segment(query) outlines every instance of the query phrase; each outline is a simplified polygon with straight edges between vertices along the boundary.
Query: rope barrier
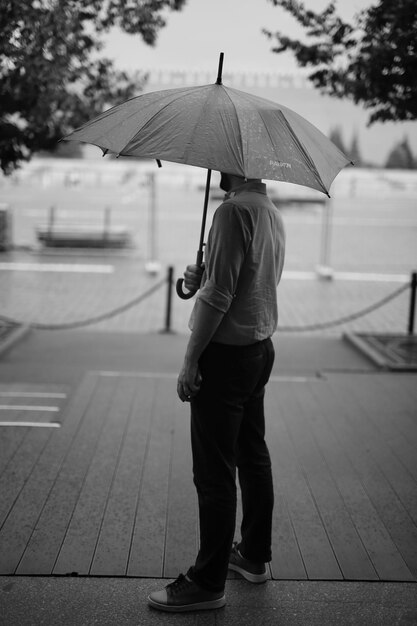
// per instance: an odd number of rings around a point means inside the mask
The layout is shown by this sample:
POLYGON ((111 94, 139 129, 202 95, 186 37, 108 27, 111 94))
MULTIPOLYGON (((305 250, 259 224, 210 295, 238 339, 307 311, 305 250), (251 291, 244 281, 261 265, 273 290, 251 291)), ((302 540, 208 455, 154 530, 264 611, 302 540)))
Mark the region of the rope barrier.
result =
POLYGON ((386 304, 400 295, 401 293, 410 288, 410 283, 406 283, 394 291, 375 303, 359 311, 337 319, 324 322, 301 326, 278 326, 278 330, 281 332, 302 332, 316 330, 320 330, 340 325, 354 320, 364 316, 376 310, 386 304))
MULTIPOLYGON (((173 268, 169 267, 168 277, 161 280, 145 292, 124 304, 114 309, 102 314, 82 320, 58 324, 45 324, 34 322, 28 323, 0 315, 0 321, 14 325, 26 325, 32 328, 42 330, 66 330, 91 325, 110 318, 122 313, 145 300, 159 289, 166 283, 168 286, 166 320, 166 331, 170 333, 171 317, 171 293, 174 282, 173 277, 173 268)), ((411 287, 411 283, 407 282, 390 294, 373 304, 361 310, 342 317, 324 322, 311 324, 300 326, 278 326, 279 332, 302 332, 326 329, 350 322, 366 315, 380 308, 392 300, 411 287)))
MULTIPOLYGON (((33 322, 27 324, 31 328, 43 330, 65 330, 90 325, 115 316, 129 309, 138 304, 154 293, 166 283, 166 279, 165 278, 154 285, 150 289, 124 304, 112 310, 102 314, 83 320, 59 324, 45 324, 33 322)), ((19 321, 0 315, 0 319, 8 323, 22 325, 26 325, 25 322, 19 321)))

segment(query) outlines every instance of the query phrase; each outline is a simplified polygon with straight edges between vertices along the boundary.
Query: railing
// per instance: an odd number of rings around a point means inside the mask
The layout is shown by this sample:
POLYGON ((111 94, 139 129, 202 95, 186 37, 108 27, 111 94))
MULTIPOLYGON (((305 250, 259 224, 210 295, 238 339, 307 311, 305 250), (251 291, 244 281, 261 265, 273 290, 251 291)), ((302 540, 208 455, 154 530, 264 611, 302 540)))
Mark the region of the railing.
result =
MULTIPOLYGON (((81 320, 58 324, 46 324, 13 319, 5 316, 0 315, 0 321, 15 325, 22 325, 41 330, 66 330, 94 324, 112 318, 141 303, 164 286, 166 287, 165 325, 161 332, 166 333, 172 333, 172 311, 174 282, 174 268, 169 265, 166 277, 156 283, 147 290, 124 304, 111 310, 95 316, 81 320)), ((417 287, 417 271, 411 274, 410 280, 383 298, 362 309, 339 318, 322 322, 298 326, 279 326, 278 331, 283 332, 301 332, 322 330, 344 324, 369 314, 385 305, 410 288, 409 308, 407 330, 409 337, 414 334, 415 311, 417 287)))

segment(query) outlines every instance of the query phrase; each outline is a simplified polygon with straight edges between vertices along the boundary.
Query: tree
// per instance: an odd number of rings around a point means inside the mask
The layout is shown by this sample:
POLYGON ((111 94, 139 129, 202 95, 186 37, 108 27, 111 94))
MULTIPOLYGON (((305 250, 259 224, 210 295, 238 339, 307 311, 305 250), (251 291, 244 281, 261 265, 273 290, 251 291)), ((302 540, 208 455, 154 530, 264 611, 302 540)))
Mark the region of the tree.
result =
POLYGON ((388 155, 385 167, 392 169, 413 169, 417 166, 415 161, 407 138, 405 137, 401 142, 397 143, 388 155))
POLYGON ((359 166, 363 164, 363 161, 360 152, 358 134, 354 133, 350 147, 350 148, 347 152, 347 154, 350 159, 354 164, 354 165, 359 166))
POLYGON ((347 155, 347 150, 346 150, 342 134, 342 130, 340 126, 335 126, 337 127, 332 128, 329 133, 329 138, 343 153, 347 155))
POLYGON ((304 4, 296 0, 271 0, 275 6, 280 6, 293 15, 303 27, 309 40, 314 39, 313 43, 304 43, 297 39, 293 39, 279 32, 263 31, 269 38, 277 40, 278 45, 272 49, 277 53, 292 50, 299 66, 316 68, 309 76, 309 80, 324 94, 341 98, 349 98, 370 110, 369 124, 379 121, 396 120, 417 120, 417 82, 415 78, 417 71, 417 0, 383 0, 356 15, 353 24, 345 22, 337 14, 333 1, 319 14, 305 8, 304 4))
POLYGON ((2 95, 0 101, 0 167, 8 174, 36 151, 53 149, 60 138, 106 108, 140 93, 146 78, 143 73, 137 72, 131 75, 115 69, 111 60, 100 56, 103 35, 116 25, 131 35, 139 35, 148 45, 154 45, 159 31, 165 24, 164 11, 181 9, 186 0, 54 0, 0 0, 0 87, 2 95))

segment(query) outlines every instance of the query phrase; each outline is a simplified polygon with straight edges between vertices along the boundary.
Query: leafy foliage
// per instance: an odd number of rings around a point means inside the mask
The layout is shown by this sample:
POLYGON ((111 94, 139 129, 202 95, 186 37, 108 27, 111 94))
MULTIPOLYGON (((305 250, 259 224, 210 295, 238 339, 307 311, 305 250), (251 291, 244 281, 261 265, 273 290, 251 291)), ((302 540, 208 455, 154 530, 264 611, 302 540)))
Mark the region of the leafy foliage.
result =
POLYGON ((271 0, 275 6, 280 6, 293 15, 305 30, 308 43, 288 37, 280 32, 263 31, 269 38, 277 41, 278 45, 273 48, 275 53, 291 50, 300 66, 317 68, 308 76, 313 85, 325 94, 342 98, 349 98, 370 110, 369 124, 391 120, 417 120, 417 82, 415 78, 417 71, 417 0, 384 0, 357 15, 354 24, 344 22, 336 13, 335 3, 331 2, 326 9, 318 13, 306 9, 303 3, 296 0, 271 0))
POLYGON ((115 69, 111 60, 101 57, 103 34, 116 25, 131 35, 138 35, 151 46, 155 43, 158 32, 165 24, 164 11, 181 9, 186 0, 0 0, 0 87, 2 96, 0 100, 0 165, 5 173, 11 172, 22 160, 29 159, 34 152, 54 149, 60 138, 106 108, 140 93, 147 77, 138 71, 132 75, 115 69))
POLYGON ((342 134, 342 128, 339 126, 337 126, 331 129, 330 130, 329 135, 329 139, 338 147, 340 151, 347 155, 348 151, 345 145, 342 134))
POLYGON ((355 133, 352 138, 352 142, 351 143, 350 148, 347 153, 349 157, 354 164, 354 165, 359 166, 363 165, 363 160, 360 151, 359 144, 359 140, 357 134, 355 133))
POLYGON ((329 139, 352 161, 354 165, 359 166, 363 164, 363 161, 360 153, 359 142, 358 137, 356 133, 352 136, 352 140, 349 148, 344 140, 343 135, 343 131, 341 126, 336 126, 331 128, 329 132, 329 139))
POLYGON ((388 155, 385 167, 392 169, 413 169, 417 167, 417 162, 414 158, 409 144, 407 138, 404 138, 402 141, 395 145, 388 155))

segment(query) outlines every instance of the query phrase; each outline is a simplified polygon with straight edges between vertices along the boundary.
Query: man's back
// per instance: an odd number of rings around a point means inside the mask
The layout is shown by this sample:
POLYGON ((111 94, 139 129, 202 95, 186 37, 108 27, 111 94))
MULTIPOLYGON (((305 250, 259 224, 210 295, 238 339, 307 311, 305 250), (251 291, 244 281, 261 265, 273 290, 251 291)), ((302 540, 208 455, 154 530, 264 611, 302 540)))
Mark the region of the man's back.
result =
POLYGON ((285 233, 282 218, 278 210, 266 195, 266 186, 262 183, 247 183, 240 187, 234 195, 223 202, 215 213, 206 248, 206 269, 203 286, 199 293, 199 298, 218 309, 224 311, 225 315, 213 338, 217 342, 237 345, 248 344, 258 341, 270 336, 276 329, 278 318, 276 288, 282 274, 285 252, 285 233))

